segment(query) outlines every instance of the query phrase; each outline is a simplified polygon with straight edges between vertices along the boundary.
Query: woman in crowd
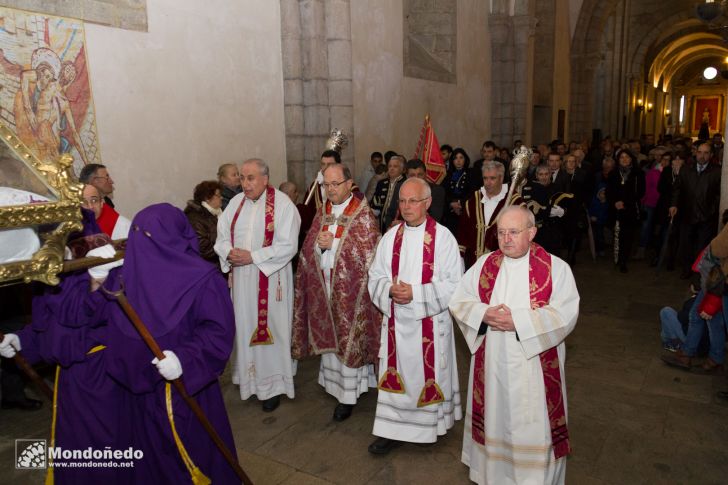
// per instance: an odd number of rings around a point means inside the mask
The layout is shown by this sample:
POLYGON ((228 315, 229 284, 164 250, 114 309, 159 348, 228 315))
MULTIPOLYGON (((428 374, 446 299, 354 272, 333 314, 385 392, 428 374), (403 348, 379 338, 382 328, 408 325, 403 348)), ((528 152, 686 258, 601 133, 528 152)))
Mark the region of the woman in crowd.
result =
POLYGON ((608 175, 606 191, 608 206, 611 213, 611 220, 615 220, 615 262, 619 267, 620 272, 627 273, 627 262, 629 258, 635 233, 639 225, 640 207, 640 201, 645 193, 645 180, 644 173, 640 169, 635 155, 628 149, 623 149, 617 153, 618 167, 608 175))
POLYGON ((184 212, 187 217, 197 236, 199 243, 199 252, 202 257, 219 268, 219 258, 213 249, 216 241, 218 216, 222 213, 222 185, 216 181, 203 181, 195 187, 193 195, 193 200, 188 201, 184 212))
POLYGON ((655 216, 660 194, 658 188, 659 183, 663 169, 671 164, 672 156, 670 152, 664 152, 656 159, 650 158, 650 162, 645 171, 645 194, 642 200, 642 205, 644 217, 641 226, 639 244, 636 259, 644 259, 646 248, 654 246, 653 236, 656 220, 655 216))
POLYGON ((447 175, 442 184, 446 191, 446 209, 443 221, 444 225, 454 234, 457 234, 457 224, 465 202, 469 195, 468 170, 470 163, 470 159, 466 152, 461 148, 455 148, 452 153, 450 169, 448 170, 447 175))
POLYGON ((678 182, 678 178, 680 170, 685 163, 686 156, 684 151, 677 151, 668 165, 663 168, 658 183, 658 190, 659 196, 655 214, 656 223, 660 225, 660 231, 659 242, 657 248, 657 257, 652 261, 651 265, 656 266, 664 244, 668 245, 666 252, 666 262, 668 270, 673 269, 677 251, 679 239, 679 232, 681 212, 679 212, 671 219, 669 215, 669 208, 672 204, 672 199, 673 191, 678 182))

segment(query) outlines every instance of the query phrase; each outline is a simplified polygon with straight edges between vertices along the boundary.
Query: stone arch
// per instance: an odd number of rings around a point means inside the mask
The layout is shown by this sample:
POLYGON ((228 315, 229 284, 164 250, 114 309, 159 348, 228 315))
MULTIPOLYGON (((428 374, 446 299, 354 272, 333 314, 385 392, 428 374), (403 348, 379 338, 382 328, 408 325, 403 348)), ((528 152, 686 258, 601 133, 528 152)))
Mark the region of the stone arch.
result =
MULTIPOLYGON (((610 33, 607 29, 612 23, 609 19, 622 17, 622 31, 628 34, 625 38, 616 37, 612 40, 621 50, 620 58, 614 57, 611 65, 619 71, 620 79, 627 80, 628 84, 643 83, 653 87, 659 76, 650 78, 650 68, 659 54, 668 46, 682 38, 700 32, 707 32, 707 27, 695 18, 693 6, 679 0, 633 0, 629 3, 624 0, 584 0, 572 41, 572 76, 571 83, 572 103, 570 109, 570 132, 573 138, 588 136, 592 125, 594 113, 598 113, 600 108, 595 106, 595 84, 598 80, 595 76, 599 69, 600 47, 612 48, 609 38, 606 45, 601 44, 610 33)), ((629 93, 629 88, 617 96, 621 99, 610 98, 601 102, 624 104, 629 93)), ((604 126, 610 130, 615 126, 604 126)))
POLYGON ((629 72, 637 78, 641 77, 647 79, 647 74, 649 70, 649 63, 654 59, 649 59, 648 52, 653 51, 653 46, 659 53, 661 49, 658 46, 667 44, 687 34, 699 31, 705 31, 705 27, 696 20, 694 22, 690 22, 690 26, 682 29, 676 30, 672 26, 677 26, 688 20, 694 19, 694 12, 684 9, 676 12, 668 17, 661 20, 658 25, 646 32, 640 39, 638 43, 633 44, 633 48, 630 57, 630 65, 629 72), (660 35, 665 33, 663 26, 667 26, 668 30, 673 30, 661 41, 657 42, 660 35))
POLYGON ((575 32, 572 40, 571 59, 572 66, 571 89, 571 101, 569 121, 569 132, 572 139, 590 138, 592 121, 593 105, 593 88, 594 78, 598 65, 599 47, 607 20, 614 12, 619 0, 584 0, 579 15, 575 32))
POLYGON ((714 45, 712 46, 696 46, 688 49, 685 56, 682 56, 674 61, 668 68, 669 70, 665 76, 664 89, 669 90, 672 86, 674 77, 680 72, 690 65, 702 59, 709 58, 713 59, 717 58, 724 59, 728 53, 728 49, 723 45, 714 45))

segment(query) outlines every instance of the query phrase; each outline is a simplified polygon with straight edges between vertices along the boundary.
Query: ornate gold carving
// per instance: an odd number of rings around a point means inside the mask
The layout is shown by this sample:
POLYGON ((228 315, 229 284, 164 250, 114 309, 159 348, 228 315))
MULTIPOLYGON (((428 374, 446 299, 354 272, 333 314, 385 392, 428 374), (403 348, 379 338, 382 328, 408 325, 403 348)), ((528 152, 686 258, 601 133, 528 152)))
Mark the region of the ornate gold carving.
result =
POLYGON ((68 154, 62 155, 57 161, 47 162, 42 161, 31 152, 6 125, 0 122, 0 137, 18 159, 51 187, 58 197, 58 201, 12 206, 0 207, 0 229, 4 229, 57 224, 56 228, 42 237, 42 246, 30 260, 0 264, 0 284, 6 283, 38 281, 52 285, 58 284, 59 280, 57 276, 62 269, 65 244, 70 233, 82 229, 80 208, 82 184, 75 182, 75 177, 72 171, 73 157, 68 154))
POLYGON ((25 227, 62 221, 80 220, 80 213, 79 204, 68 202, 61 202, 57 203, 47 203, 16 206, 0 207, 0 228, 4 229, 8 228, 25 227))

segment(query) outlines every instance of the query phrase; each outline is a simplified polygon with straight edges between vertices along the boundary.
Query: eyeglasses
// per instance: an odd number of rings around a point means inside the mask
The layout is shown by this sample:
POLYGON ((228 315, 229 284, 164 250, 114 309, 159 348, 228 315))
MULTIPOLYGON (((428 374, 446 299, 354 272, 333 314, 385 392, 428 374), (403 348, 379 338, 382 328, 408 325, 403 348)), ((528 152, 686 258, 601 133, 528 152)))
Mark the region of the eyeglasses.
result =
POLYGON ((87 206, 96 205, 100 203, 101 203, 101 198, 92 197, 91 198, 82 200, 81 205, 85 207, 87 206))
POLYGON ((398 201, 399 205, 404 206, 408 206, 418 204, 429 199, 431 197, 424 197, 426 198, 418 199, 399 199, 398 201))
POLYGON ((343 180, 343 181, 327 183, 324 183, 322 184, 324 188, 328 190, 328 189, 332 188, 336 189, 341 185, 347 182, 349 180, 343 180))
POLYGON ((521 233, 528 229, 529 228, 522 228, 524 229, 516 230, 517 229, 498 230, 497 233, 498 238, 505 238, 507 234, 510 238, 514 238, 517 236, 521 233))

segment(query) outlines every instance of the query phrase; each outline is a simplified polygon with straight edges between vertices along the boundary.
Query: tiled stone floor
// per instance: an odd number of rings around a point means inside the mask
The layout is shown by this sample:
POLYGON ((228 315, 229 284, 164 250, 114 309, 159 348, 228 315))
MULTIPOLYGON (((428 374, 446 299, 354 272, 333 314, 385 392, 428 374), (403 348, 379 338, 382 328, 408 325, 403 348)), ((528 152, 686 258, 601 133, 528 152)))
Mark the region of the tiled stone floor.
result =
MULTIPOLYGON (((582 258, 575 270, 582 301, 578 325, 567 341, 567 376, 570 429, 574 453, 568 458, 567 477, 568 484, 728 484, 728 407, 714 399, 715 390, 728 389, 726 378, 694 375, 667 367, 660 360, 658 309, 665 305, 680 306, 688 286, 673 273, 656 274, 643 263, 632 263, 628 275, 619 274, 606 260, 593 263, 582 258)), ((316 383, 318 360, 301 362, 296 380, 296 400, 284 399, 279 409, 270 414, 263 413, 257 400, 241 402, 227 374, 221 379, 241 463, 256 484, 400 484, 421 483, 444 484, 469 483, 466 467, 460 463, 463 426, 461 421, 433 447, 406 445, 381 458, 368 454, 376 392, 370 392, 358 404, 351 419, 337 424, 330 419, 335 403, 316 383)), ((50 420, 49 406, 38 412, 0 411, 0 483, 43 483, 43 474, 13 469, 14 438, 47 437, 50 420)), ((468 354, 464 343, 456 331, 461 387, 467 383, 468 354)))

